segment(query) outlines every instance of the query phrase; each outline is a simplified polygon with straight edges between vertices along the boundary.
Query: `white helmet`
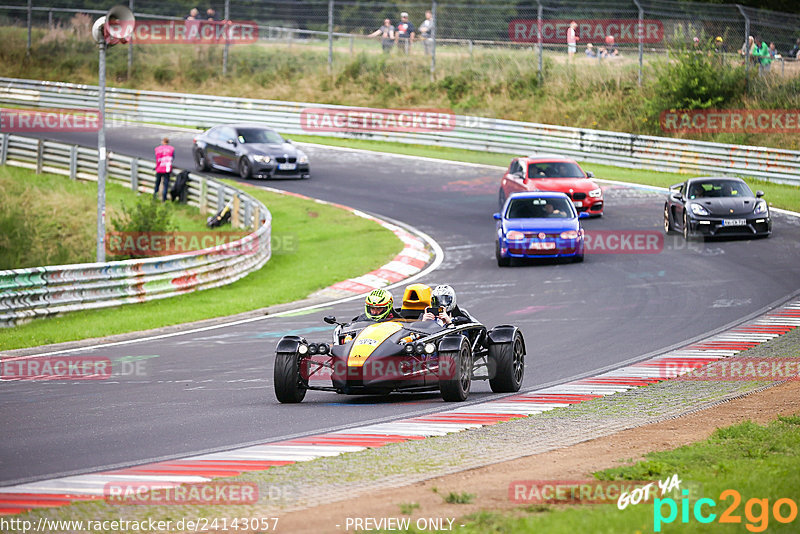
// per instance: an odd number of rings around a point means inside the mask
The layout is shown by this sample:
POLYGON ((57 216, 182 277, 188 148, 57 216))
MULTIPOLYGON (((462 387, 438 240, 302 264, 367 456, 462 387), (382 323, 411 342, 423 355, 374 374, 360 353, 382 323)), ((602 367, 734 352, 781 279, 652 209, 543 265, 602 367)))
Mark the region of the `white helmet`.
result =
POLYGON ((432 292, 432 297, 436 297, 439 305, 445 308, 447 312, 451 312, 456 306, 456 294, 453 288, 448 285, 437 285, 432 292))

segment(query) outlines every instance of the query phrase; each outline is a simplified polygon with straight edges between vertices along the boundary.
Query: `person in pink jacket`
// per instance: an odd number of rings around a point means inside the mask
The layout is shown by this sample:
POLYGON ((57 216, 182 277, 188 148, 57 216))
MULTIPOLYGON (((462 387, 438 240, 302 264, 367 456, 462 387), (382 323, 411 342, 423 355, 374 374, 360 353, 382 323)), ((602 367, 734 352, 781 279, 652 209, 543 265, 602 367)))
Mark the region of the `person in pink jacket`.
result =
POLYGON ((174 156, 174 147, 169 144, 169 139, 164 137, 161 144, 155 148, 156 167, 155 184, 153 195, 154 199, 157 198, 158 190, 163 180, 163 187, 162 202, 166 201, 172 169, 172 165, 174 156))

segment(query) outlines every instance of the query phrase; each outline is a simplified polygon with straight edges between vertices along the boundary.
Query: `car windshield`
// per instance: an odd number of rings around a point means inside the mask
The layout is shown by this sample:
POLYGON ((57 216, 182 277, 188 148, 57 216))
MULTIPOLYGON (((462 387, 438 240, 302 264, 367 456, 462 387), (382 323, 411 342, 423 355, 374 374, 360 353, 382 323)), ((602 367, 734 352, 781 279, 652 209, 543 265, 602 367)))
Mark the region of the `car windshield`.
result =
POLYGON ((268 129, 250 128, 242 128, 238 130, 238 139, 240 143, 248 144, 253 143, 282 143, 283 139, 277 132, 268 129))
POLYGON ((566 162, 542 162, 540 163, 531 163, 528 167, 528 177, 533 179, 540 178, 583 178, 586 176, 581 169, 576 163, 566 162))
POLYGON ((545 218, 569 218, 574 217, 570 199, 561 197, 553 198, 522 198, 512 199, 509 204, 506 214, 506 219, 545 218))
POLYGON ((721 179, 711 180, 693 181, 689 184, 688 193, 688 199, 709 198, 751 197, 753 197, 753 193, 745 183, 737 180, 721 179))

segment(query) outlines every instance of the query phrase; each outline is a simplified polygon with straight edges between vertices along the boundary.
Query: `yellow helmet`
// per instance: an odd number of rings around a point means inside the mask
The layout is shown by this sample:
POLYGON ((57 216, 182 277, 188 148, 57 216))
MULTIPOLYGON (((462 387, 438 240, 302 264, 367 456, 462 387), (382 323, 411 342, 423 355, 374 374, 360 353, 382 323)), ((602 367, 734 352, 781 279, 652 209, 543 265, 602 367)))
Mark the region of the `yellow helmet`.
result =
POLYGON ((382 289, 376 289, 367 295, 365 302, 365 314, 369 319, 377 321, 386 317, 392 309, 393 305, 393 299, 392 295, 389 291, 382 289))

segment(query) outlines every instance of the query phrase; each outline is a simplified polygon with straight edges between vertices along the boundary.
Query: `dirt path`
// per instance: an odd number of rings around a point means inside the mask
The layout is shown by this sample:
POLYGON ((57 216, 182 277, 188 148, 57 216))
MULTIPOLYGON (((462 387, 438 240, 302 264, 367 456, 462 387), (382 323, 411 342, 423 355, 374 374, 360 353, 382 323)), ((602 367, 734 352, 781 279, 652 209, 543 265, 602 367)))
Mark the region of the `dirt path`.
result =
POLYGON ((682 417, 625 431, 558 450, 437 478, 424 482, 286 514, 280 518, 279 531, 297 533, 346 532, 347 518, 365 518, 389 518, 408 517, 401 514, 399 504, 418 503, 419 507, 411 514, 412 522, 418 518, 457 518, 481 510, 508 510, 517 507, 508 497, 508 485, 515 480, 573 480, 590 478, 592 472, 621 465, 622 458, 638 461, 646 452, 666 450, 707 438, 715 429, 748 420, 764 424, 779 415, 800 413, 800 380, 794 380, 774 388, 682 417), (450 492, 468 492, 476 495, 473 504, 445 504, 441 496, 450 492), (437 487, 439 495, 432 491, 437 487))

